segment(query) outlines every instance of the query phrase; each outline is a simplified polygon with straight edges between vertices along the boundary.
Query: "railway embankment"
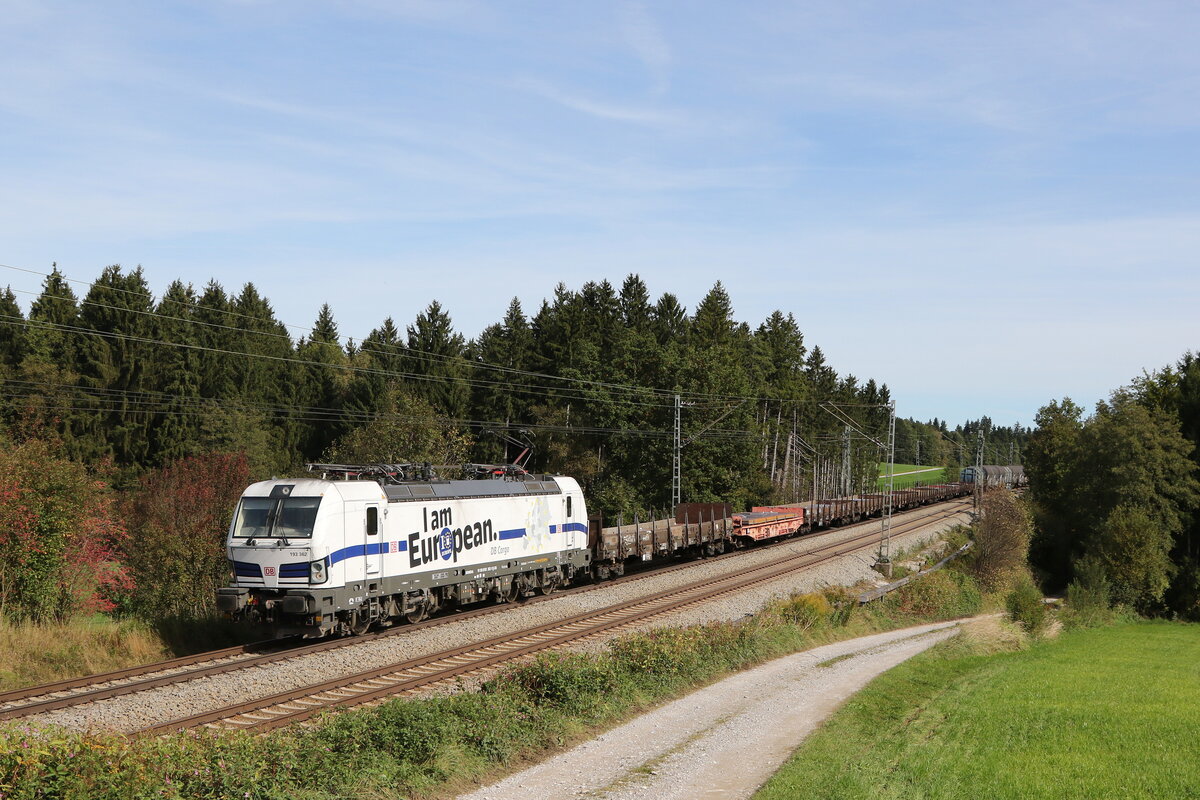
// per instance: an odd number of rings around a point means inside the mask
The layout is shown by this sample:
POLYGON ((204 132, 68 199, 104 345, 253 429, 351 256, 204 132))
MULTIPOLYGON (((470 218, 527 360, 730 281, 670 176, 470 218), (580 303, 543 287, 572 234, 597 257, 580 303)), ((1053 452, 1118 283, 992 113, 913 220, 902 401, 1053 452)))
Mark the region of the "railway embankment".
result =
POLYGON ((968 582, 943 571, 905 587, 878 604, 860 608, 853 595, 838 587, 789 595, 774 589, 766 608, 728 607, 690 627, 671 626, 621 635, 596 653, 557 652, 505 670, 487 681, 481 691, 395 701, 322 719, 319 725, 290 728, 264 736, 208 731, 142 739, 113 734, 10 727, 4 732, 0 777, 10 792, 36 786, 59 796, 276 797, 303 793, 311 798, 369 792, 404 796, 416 793, 444 794, 509 769, 522 760, 574 741, 727 674, 820 644, 920 622, 972 613, 979 606, 979 594, 968 582))
MULTIPOLYGON (((215 663, 142 676, 137 682, 99 688, 82 697, 51 697, 34 707, 33 722, 82 729, 102 728, 130 733, 176 723, 182 727, 233 718, 223 710, 241 706, 242 716, 220 724, 239 727, 273 725, 295 716, 297 700, 305 712, 316 712, 331 704, 345 704, 369 694, 444 693, 478 686, 498 669, 505 656, 527 643, 534 653, 554 625, 564 628, 560 648, 604 653, 610 640, 631 632, 744 619, 777 597, 832 586, 865 585, 880 577, 871 568, 879 525, 869 522, 719 558, 684 563, 675 568, 540 598, 535 602, 478 609, 414 626, 401 626, 382 635, 338 640, 265 655, 226 653, 215 663), (568 635, 580 623, 561 623, 606 616, 658 594, 672 601, 662 612, 613 618, 611 625, 568 635), (715 595, 709 589, 725 582, 730 588, 715 595), (682 604, 671 598, 676 594, 696 599, 682 604), (472 657, 461 652, 466 645, 476 648, 472 657), (479 669, 468 669, 471 659, 484 664, 479 669), (733 577, 742 572, 751 573, 742 581, 733 577)), ((966 503, 960 501, 899 514, 893 531, 895 548, 917 547, 967 519, 966 503)), ((0 719, 26 714, 17 704, 24 700, 1 698, 0 719)))

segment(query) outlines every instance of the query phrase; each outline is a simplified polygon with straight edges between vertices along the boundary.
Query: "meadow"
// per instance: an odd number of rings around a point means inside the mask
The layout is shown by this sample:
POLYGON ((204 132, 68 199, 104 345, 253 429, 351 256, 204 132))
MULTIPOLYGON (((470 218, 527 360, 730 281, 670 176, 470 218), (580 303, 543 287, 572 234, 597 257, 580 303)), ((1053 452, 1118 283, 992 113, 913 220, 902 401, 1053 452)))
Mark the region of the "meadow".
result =
POLYGON ((982 655, 953 640, 888 672, 855 697, 797 751, 792 760, 755 796, 755 800, 779 800, 798 797, 849 798, 1149 798, 1200 797, 1200 625, 1163 622, 1137 622, 1075 631, 1020 652, 982 655))
MULTIPOLYGON (((916 485, 925 485, 946 482, 946 476, 942 468, 925 465, 903 464, 894 464, 893 483, 895 489, 909 488, 916 485), (914 473, 912 474, 899 474, 901 473, 914 473)), ((886 464, 881 464, 879 468, 880 477, 878 483, 878 489, 886 489, 886 464)))

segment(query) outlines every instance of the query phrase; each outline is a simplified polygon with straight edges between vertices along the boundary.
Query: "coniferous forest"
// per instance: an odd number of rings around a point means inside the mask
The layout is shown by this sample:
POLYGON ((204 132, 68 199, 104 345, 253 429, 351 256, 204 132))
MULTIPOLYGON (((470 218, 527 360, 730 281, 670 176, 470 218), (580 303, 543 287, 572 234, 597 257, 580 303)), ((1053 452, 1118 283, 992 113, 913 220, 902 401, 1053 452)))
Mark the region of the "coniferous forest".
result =
MULTIPOLYGON (((12 556, 0 570, 0 605, 7 616, 51 619, 91 607, 186 615, 204 613, 227 568, 219 545, 238 494, 250 480, 302 472, 306 463, 432 463, 448 478, 464 463, 508 463, 530 446, 526 468, 572 475, 584 486, 591 510, 611 519, 664 512, 671 504, 676 396, 680 401, 681 494, 684 501, 725 501, 737 507, 857 491, 873 486, 887 424, 888 386, 834 370, 818 345, 807 343, 795 317, 781 309, 755 325, 737 319, 727 290, 718 282, 690 312, 671 292, 654 299, 638 275, 629 275, 618 288, 603 280, 572 289, 560 283, 536 310, 512 300, 499 320, 468 340, 436 298, 410 323, 385 319, 361 341, 343 339, 333 310, 323 304, 310 328, 297 329, 277 319, 267 296, 250 282, 236 290, 211 282, 199 289, 178 279, 156 298, 142 270, 109 266, 90 284, 50 271, 25 314, 11 289, 0 293, 0 430, 5 454, 0 460, 4 546, 12 556), (821 407, 832 402, 855 423, 852 428, 821 407)), ((951 466, 973 462, 980 428, 990 447, 986 462, 1018 461, 1028 430, 993 426, 987 418, 950 429, 944 421, 897 420, 896 461, 951 466)))

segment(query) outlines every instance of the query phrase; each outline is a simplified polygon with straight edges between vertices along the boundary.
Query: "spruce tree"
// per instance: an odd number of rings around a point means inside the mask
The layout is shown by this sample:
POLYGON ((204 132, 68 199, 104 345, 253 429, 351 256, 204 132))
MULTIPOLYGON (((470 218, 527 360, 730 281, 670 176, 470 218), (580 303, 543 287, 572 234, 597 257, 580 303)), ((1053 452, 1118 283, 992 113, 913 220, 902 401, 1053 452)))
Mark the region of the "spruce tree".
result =
MULTIPOLYGON (((152 460, 160 464, 194 454, 198 444, 202 406, 199 379, 200 351, 191 348, 160 346, 152 351, 148 377, 148 386, 167 395, 158 401, 165 405, 155 419, 151 433, 153 444, 152 460)), ((196 295, 192 287, 176 279, 167 289, 156 308, 154 339, 184 344, 198 344, 201 340, 194 324, 196 295)))
POLYGON ((439 413, 458 420, 465 416, 469 397, 466 381, 468 370, 465 359, 466 349, 464 337, 454 330, 450 316, 435 299, 407 329, 406 371, 422 377, 413 381, 412 392, 428 401, 439 413))
POLYGON ((347 425, 338 412, 343 406, 345 393, 349 385, 348 359, 341 346, 338 329, 329 305, 323 304, 308 338, 302 339, 297 348, 297 358, 310 363, 302 365, 295 398, 296 404, 311 409, 308 414, 311 419, 303 428, 304 433, 301 439, 301 450, 305 459, 317 460, 333 441, 345 432, 347 425))
POLYGON ((146 387, 145 370, 157 345, 145 341, 154 337, 153 298, 140 267, 124 274, 119 264, 105 268, 91 287, 80 307, 79 324, 87 333, 81 334, 75 362, 81 389, 79 404, 89 410, 76 417, 76 436, 80 454, 89 461, 108 454, 120 465, 137 467, 150 463, 150 417, 143 392, 146 387))

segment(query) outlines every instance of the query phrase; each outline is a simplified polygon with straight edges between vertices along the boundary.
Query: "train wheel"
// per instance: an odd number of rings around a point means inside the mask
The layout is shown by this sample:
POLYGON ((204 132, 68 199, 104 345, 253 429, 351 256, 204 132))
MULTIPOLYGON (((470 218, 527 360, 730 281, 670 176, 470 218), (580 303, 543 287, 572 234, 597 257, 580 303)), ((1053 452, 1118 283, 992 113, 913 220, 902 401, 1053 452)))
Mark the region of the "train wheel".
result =
POLYGON ((405 614, 406 620, 411 624, 415 624, 424 620, 428 615, 428 608, 426 604, 422 603, 421 605, 405 614))
POLYGON ((367 633, 371 625, 371 619, 365 614, 356 611, 352 613, 349 624, 352 634, 357 635, 363 635, 367 633))
POLYGON ((516 603, 520 597, 520 589, 515 575, 510 582, 508 589, 502 594, 501 598, 502 602, 509 603, 516 603))

